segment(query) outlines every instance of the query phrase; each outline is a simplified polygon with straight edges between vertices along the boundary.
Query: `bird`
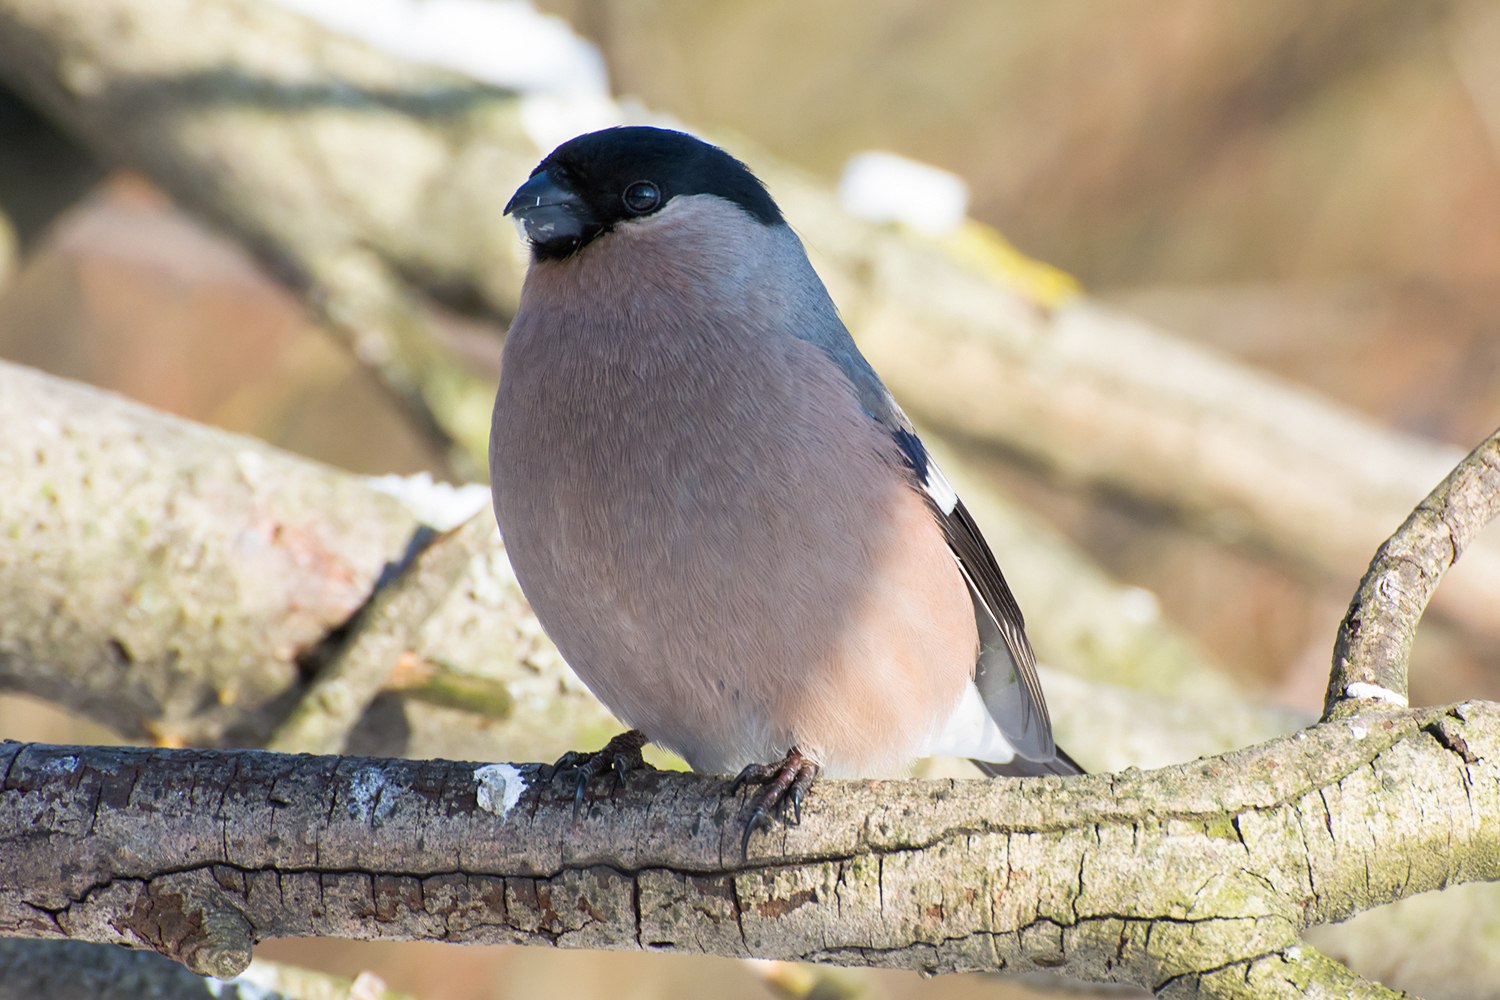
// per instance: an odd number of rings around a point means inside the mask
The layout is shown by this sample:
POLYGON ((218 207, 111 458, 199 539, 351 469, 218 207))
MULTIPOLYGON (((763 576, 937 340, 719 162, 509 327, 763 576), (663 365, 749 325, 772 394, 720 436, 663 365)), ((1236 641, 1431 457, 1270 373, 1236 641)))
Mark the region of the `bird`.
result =
POLYGON ((870 777, 897 773, 916 758, 938 754, 968 757, 990 776, 1073 775, 1083 770, 1056 745, 1021 610, 975 521, 849 333, 798 237, 761 180, 729 152, 682 131, 622 125, 573 137, 544 157, 505 206, 529 242, 530 261, 503 348, 489 452, 494 513, 521 590, 565 660, 586 686, 630 729, 598 751, 569 753, 556 766, 578 777, 576 807, 589 780, 639 768, 647 741, 674 752, 696 771, 736 776, 731 789, 758 785, 745 810, 742 847, 775 816, 800 822, 803 799, 817 775, 870 777))

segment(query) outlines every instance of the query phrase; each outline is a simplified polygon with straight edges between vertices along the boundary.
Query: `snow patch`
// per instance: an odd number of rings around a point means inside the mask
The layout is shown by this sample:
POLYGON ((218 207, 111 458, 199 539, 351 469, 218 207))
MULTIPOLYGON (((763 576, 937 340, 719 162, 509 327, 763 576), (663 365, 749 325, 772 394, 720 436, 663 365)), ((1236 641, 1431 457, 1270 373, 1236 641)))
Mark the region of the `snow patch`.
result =
POLYGON ((490 500, 489 487, 479 484, 457 485, 435 481, 430 473, 424 471, 410 476, 388 475, 367 478, 367 483, 372 489, 393 497, 402 503, 414 517, 437 531, 446 531, 455 528, 485 508, 490 500))
POLYGON ((478 767, 473 774, 477 784, 476 801, 480 809, 503 818, 517 804, 528 783, 521 771, 512 764, 492 764, 478 767))
POLYGON ((1344 693, 1348 698, 1375 700, 1402 707, 1406 707, 1409 703, 1407 697, 1396 692, 1378 685, 1361 682, 1357 682, 1346 686, 1344 693))
POLYGON ((332 29, 395 56, 459 72, 482 81, 526 93, 544 92, 582 96, 608 96, 608 81, 605 63, 597 47, 578 36, 562 18, 541 13, 528 0, 277 0, 280 4, 332 29))
POLYGON ((1141 625, 1152 623, 1160 619, 1161 611, 1159 599, 1152 591, 1136 586, 1132 586, 1124 589, 1119 596, 1119 606, 1123 617, 1131 623, 1141 625))
POLYGON ((839 198, 845 209, 857 216, 879 222, 898 222, 924 233, 939 235, 956 230, 967 217, 969 194, 967 184, 954 173, 895 154, 882 151, 866 151, 851 157, 845 167, 838 189, 839 198))

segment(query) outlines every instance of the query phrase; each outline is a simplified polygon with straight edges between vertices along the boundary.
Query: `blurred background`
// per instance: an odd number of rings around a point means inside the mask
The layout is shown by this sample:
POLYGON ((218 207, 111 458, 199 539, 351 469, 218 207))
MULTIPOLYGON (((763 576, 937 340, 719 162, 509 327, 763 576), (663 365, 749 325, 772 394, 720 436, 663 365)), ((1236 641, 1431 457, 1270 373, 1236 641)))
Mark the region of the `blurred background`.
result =
MULTIPOLYGON (((1254 367, 1276 373, 1399 430, 1468 449, 1496 426, 1500 404, 1500 8, 1488 2, 1377 0, 1210 5, 1191 0, 950 0, 764 0, 755 4, 677 0, 539 0, 533 11, 564 19, 541 28, 530 54, 584 90, 594 86, 726 141, 772 152, 833 188, 857 154, 883 150, 949 171, 966 185, 969 212, 1025 254, 1070 274, 1086 294, 1254 367)), ((0 356, 117 391, 173 413, 245 433, 352 471, 452 473, 446 457, 296 298, 235 242, 179 208, 144 177, 103 164, 15 94, 0 89, 0 356)), ((1075 489, 1019 459, 1001 465, 1002 485, 1120 579, 1154 595, 1164 612, 1261 699, 1310 712, 1320 705, 1334 631, 1363 566, 1335 585, 1273 555, 1228 547, 1138 500, 1075 489)), ((565 989, 573 997, 775 996, 758 972, 729 961, 410 945, 285 942, 264 954, 353 974, 363 968, 418 996, 481 1000, 565 989)), ((1426 634, 1414 702, 1500 695, 1494 651, 1442 634, 1426 634)), ((388 34, 414 36, 485 0, 412 0, 344 5, 300 0, 294 5, 356 32, 388 24, 388 34)), ((927 982, 901 973, 856 976, 864 995, 898 998, 1029 997, 1030 987, 971 977, 927 982)), ((10 698, 2 729, 15 738, 91 739, 61 714, 10 698)), ((455 307, 443 321, 477 370, 497 371, 500 331, 455 307)), ((486 38, 450 36, 453 58, 487 59, 486 38)), ((496 211, 522 176, 494 177, 496 211)), ((444 60, 440 31, 429 58, 444 60)))

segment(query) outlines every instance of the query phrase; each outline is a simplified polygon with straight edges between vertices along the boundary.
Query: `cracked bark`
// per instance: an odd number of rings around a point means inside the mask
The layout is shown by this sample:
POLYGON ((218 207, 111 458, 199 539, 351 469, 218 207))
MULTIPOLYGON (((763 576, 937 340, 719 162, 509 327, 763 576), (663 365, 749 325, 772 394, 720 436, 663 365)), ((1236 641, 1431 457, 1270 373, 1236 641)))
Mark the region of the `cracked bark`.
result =
POLYGON ((539 784, 533 764, 516 767, 509 780, 525 784, 512 806, 474 764, 270 753, 6 745, 0 748, 0 935, 101 941, 155 949, 205 971, 224 971, 263 937, 307 934, 722 954, 949 971, 1059 970, 1096 981, 1136 983, 1176 995, 1262 995, 1212 984, 1261 979, 1263 967, 1317 954, 1297 941, 1300 931, 1415 892, 1500 875, 1494 817, 1500 816, 1500 706, 1476 703, 1437 709, 1380 711, 1320 725, 1260 746, 1160 771, 1021 781, 823 781, 808 797, 804 824, 755 838, 748 863, 739 863, 736 822, 743 800, 725 798, 721 779, 673 773, 642 774, 626 789, 595 792, 575 820, 570 790, 539 784), (1464 754, 1431 735, 1436 725, 1463 739, 1464 754))

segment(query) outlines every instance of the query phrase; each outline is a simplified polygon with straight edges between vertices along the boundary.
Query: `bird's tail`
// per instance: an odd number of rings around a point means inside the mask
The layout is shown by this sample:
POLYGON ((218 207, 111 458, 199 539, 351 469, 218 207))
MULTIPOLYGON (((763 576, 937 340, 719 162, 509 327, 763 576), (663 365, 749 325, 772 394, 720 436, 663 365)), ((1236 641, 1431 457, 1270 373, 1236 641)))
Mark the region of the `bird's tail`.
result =
POLYGON ((1059 747, 1055 747, 1053 756, 1044 761, 1036 761, 1017 756, 1007 763, 999 764, 986 761, 974 760, 970 761, 989 777, 1005 776, 1014 777, 1028 777, 1050 775, 1068 776, 1085 774, 1084 769, 1059 747))

